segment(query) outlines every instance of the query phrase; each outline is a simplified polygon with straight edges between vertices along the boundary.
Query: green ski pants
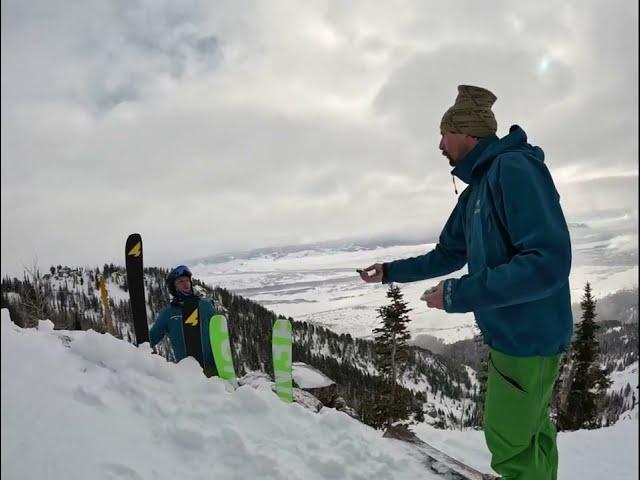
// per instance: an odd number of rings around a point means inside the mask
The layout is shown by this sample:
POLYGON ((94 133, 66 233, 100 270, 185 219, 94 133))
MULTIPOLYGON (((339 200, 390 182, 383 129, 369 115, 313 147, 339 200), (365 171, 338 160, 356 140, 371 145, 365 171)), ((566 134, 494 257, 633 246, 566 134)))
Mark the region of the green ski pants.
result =
POLYGON ((519 357, 510 356, 492 349, 489 364, 484 416, 484 432, 487 445, 492 455, 491 467, 506 480, 557 480, 558 454, 556 442, 556 430, 549 417, 549 406, 559 366, 560 355, 551 356, 519 357))

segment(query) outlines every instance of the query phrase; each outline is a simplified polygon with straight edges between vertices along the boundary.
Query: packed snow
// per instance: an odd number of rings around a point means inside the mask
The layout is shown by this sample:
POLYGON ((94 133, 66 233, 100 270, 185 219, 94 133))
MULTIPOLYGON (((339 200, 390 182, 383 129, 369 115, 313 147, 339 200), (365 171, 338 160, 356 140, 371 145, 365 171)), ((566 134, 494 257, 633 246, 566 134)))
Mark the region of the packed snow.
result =
MULTIPOLYGON (((2 386, 1 472, 3 478, 126 479, 254 479, 442 479, 428 470, 408 445, 381 437, 380 433, 341 413, 326 407, 317 414, 297 404, 283 404, 266 383, 234 389, 220 379, 205 379, 195 361, 188 358, 175 365, 152 353, 146 344, 139 348, 108 335, 89 331, 54 331, 52 322, 42 321, 37 329, 21 329, 10 321, 8 310, 2 310, 1 323, 2 386)), ((614 426, 597 430, 559 433, 560 479, 632 479, 638 472, 638 406, 614 426)), ((423 440, 480 470, 490 472, 490 459, 481 431, 445 431, 421 424, 412 427, 423 440)))
POLYGON ((301 362, 294 362, 292 365, 292 377, 296 384, 301 388, 319 388, 328 386, 334 383, 332 380, 316 369, 308 365, 301 362))
POLYGON ((376 431, 333 409, 324 409, 317 414, 295 403, 286 405, 266 385, 263 389, 243 386, 234 391, 221 380, 205 378, 195 361, 188 358, 177 364, 169 363, 143 346, 139 349, 112 336, 91 331, 81 332, 53 331, 51 322, 41 322, 39 329, 20 329, 11 322, 7 310, 2 310, 1 350, 2 360, 2 478, 18 480, 35 478, 94 479, 275 479, 432 479, 420 461, 376 431))
MULTIPOLYGON (((558 473, 558 480, 630 480, 638 477, 638 410, 636 406, 633 418, 621 420, 611 427, 594 430, 583 430, 572 432, 559 432, 558 437, 559 464, 558 473)), ((417 436, 439 449, 472 467, 485 471, 492 471, 487 467, 490 463, 490 453, 484 445, 484 435, 482 431, 463 431, 439 430, 425 424, 420 424, 414 429, 417 436)))

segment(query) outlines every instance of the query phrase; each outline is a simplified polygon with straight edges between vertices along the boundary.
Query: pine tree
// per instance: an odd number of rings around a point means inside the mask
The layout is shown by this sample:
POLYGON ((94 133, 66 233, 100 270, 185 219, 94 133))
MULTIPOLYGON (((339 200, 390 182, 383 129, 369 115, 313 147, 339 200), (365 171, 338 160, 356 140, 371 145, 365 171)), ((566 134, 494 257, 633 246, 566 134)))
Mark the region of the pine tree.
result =
POLYGON ((558 413, 558 419, 561 429, 575 430, 583 428, 596 428, 600 426, 600 417, 599 404, 607 389, 610 384, 605 370, 600 367, 599 360, 599 345, 595 335, 600 326, 595 323, 596 313, 596 301, 592 295, 591 285, 587 282, 581 303, 582 315, 582 321, 578 324, 575 338, 571 346, 570 360, 571 364, 569 385, 570 385, 565 408, 558 413))
POLYGON ((408 315, 409 309, 398 286, 392 284, 387 292, 387 297, 391 300, 390 304, 378 308, 379 317, 382 321, 382 326, 373 330, 375 338, 376 366, 383 379, 383 384, 376 394, 373 418, 373 424, 380 426, 390 426, 394 421, 407 419, 409 414, 409 401, 398 386, 398 382, 403 371, 409 355, 409 350, 407 342, 410 338, 408 330, 408 323, 411 319, 408 315))

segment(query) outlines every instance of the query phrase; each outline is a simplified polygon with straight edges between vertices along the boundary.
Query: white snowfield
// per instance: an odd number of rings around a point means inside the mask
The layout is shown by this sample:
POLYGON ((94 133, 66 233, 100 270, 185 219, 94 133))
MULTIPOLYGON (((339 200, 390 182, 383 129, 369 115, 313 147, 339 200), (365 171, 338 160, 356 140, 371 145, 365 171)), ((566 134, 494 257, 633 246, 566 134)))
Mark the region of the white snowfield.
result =
MULTIPOLYGON (((384 262, 422 255, 432 250, 436 244, 423 244, 364 248, 347 251, 329 248, 316 248, 287 252, 274 251, 251 258, 192 264, 194 276, 210 285, 219 285, 254 301, 279 314, 322 325, 338 333, 347 333, 357 337, 371 337, 372 329, 380 325, 377 308, 388 303, 386 285, 364 283, 356 272, 356 268, 364 268, 377 262, 384 262)), ((625 288, 638 287, 638 264, 629 264, 628 256, 637 251, 637 235, 619 237, 619 229, 626 230, 630 219, 616 218, 608 222, 593 222, 590 228, 571 228, 573 257, 570 279, 572 302, 579 302, 586 282, 590 281, 597 299, 625 288)), ((413 338, 421 333, 434 336, 448 343, 472 337, 476 332, 473 314, 449 314, 440 310, 429 309, 420 298, 424 291, 437 285, 439 281, 462 276, 468 271, 464 267, 461 271, 430 280, 401 284, 402 291, 411 311, 409 328, 413 338)))
MULTIPOLYGON (((2 479, 18 480, 39 478, 73 480, 98 479, 208 479, 242 480, 257 479, 350 479, 365 480, 400 479, 443 480, 441 476, 429 472, 406 445, 382 438, 380 433, 339 412, 325 408, 318 415, 296 404, 284 404, 265 384, 264 388, 241 387, 235 392, 218 379, 205 379, 194 359, 172 364, 143 347, 139 348, 108 335, 92 332, 53 331, 51 322, 40 322, 39 329, 20 329, 11 322, 7 310, 2 310, 1 321, 1 462, 2 479)), ((638 474, 638 421, 636 408, 634 416, 607 429, 560 434, 560 479, 631 479, 638 474)), ((489 456, 480 431, 442 431, 420 425, 415 430, 424 440, 479 469, 489 472, 489 456)))
POLYGON ((292 365, 292 376, 297 385, 301 388, 319 388, 328 386, 334 383, 332 380, 316 369, 306 364, 299 362, 294 362, 292 365))

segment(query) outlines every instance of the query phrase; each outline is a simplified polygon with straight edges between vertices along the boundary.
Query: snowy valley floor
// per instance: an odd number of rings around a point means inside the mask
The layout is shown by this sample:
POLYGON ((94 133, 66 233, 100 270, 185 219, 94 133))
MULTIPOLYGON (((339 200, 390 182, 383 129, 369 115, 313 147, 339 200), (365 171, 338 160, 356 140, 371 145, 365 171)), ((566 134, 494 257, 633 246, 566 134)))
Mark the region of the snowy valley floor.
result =
MULTIPOLYGON (((81 479, 300 479, 437 479, 407 449, 345 415, 327 408, 318 415, 296 404, 285 405, 271 391, 244 386, 232 392, 218 379, 206 379, 192 359, 173 365, 143 349, 95 332, 52 332, 50 322, 41 322, 39 329, 20 329, 10 321, 8 311, 3 309, 1 323, 2 386, 1 477, 14 480, 44 478, 72 480, 81 479)), ((607 429, 560 434, 560 479, 635 479, 638 469, 638 422, 636 409, 634 417, 607 429)), ((415 428, 417 434, 429 443, 483 471, 489 471, 489 458, 481 431, 441 431, 422 425, 415 428)))

